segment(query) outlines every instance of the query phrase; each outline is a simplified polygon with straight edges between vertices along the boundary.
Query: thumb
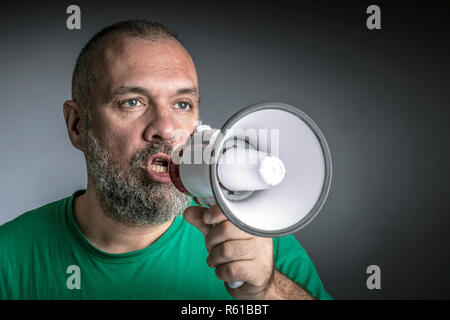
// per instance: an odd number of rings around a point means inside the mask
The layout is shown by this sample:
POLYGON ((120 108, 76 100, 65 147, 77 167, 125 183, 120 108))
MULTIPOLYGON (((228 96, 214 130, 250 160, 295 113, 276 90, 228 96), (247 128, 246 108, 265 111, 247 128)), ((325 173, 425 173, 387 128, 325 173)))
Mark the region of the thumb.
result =
POLYGON ((183 214, 186 221, 195 227, 205 236, 206 236, 210 228, 210 225, 205 224, 203 221, 203 216, 204 212, 208 209, 202 207, 196 206, 191 206, 187 208, 186 209, 183 214))

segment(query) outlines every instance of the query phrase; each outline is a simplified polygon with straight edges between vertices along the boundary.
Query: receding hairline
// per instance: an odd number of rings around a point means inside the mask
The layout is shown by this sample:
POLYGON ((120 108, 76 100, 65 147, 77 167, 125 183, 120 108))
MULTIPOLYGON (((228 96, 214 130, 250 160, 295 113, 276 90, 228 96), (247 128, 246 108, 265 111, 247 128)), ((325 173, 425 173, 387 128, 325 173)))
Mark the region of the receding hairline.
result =
POLYGON ((116 39, 132 37, 148 40, 155 42, 162 40, 174 40, 187 52, 178 34, 172 29, 162 24, 149 21, 139 20, 131 20, 117 23, 104 28, 95 34, 85 45, 78 56, 72 77, 72 100, 78 103, 89 112, 90 107, 91 87, 94 83, 96 77, 93 70, 97 57, 102 49, 107 48, 109 44, 116 39))
MULTIPOLYGON (((112 35, 108 35, 100 42, 99 40, 98 45, 93 50, 91 57, 90 65, 91 71, 94 76, 93 80, 91 84, 93 87, 95 85, 94 80, 100 80, 94 75, 103 75, 103 67, 109 68, 109 66, 103 65, 104 63, 108 64, 107 60, 108 62, 111 53, 106 53, 108 49, 112 47, 117 45, 121 45, 127 39, 134 38, 140 40, 148 41, 152 41, 156 46, 159 43, 163 43, 167 41, 172 41, 178 45, 180 49, 184 52, 186 58, 188 58, 196 74, 195 65, 192 58, 190 54, 187 50, 178 39, 168 36, 161 35, 163 36, 154 37, 150 36, 146 37, 139 34, 138 35, 125 32, 119 32, 112 35)), ((112 55, 116 56, 116 52, 112 51, 112 55)), ((192 85, 198 86, 197 82, 192 85)), ((199 95, 197 88, 195 88, 198 95, 199 95)), ((92 95, 90 98, 92 99, 92 95)), ((196 77, 197 80, 197 74, 196 77)))
POLYGON ((157 43, 166 41, 170 41, 172 40, 180 44, 180 46, 184 48, 184 47, 180 40, 169 35, 163 33, 151 34, 143 34, 130 31, 118 30, 110 33, 99 39, 92 49, 94 51, 100 49, 98 48, 103 48, 107 47, 109 43, 113 43, 115 40, 122 41, 129 38, 133 38, 151 41, 157 43))
MULTIPOLYGON (((124 32, 116 32, 106 35, 104 38, 100 39, 92 49, 89 65, 92 75, 91 89, 93 90, 98 85, 98 81, 102 81, 103 75, 103 68, 110 68, 103 63, 108 64, 110 54, 116 55, 115 49, 119 46, 120 50, 127 48, 129 44, 125 44, 125 40, 134 39, 152 42, 151 45, 156 45, 169 41, 175 44, 183 51, 185 56, 190 61, 195 71, 195 65, 190 54, 179 40, 170 36, 164 34, 160 35, 152 35, 144 36, 146 35, 131 33, 126 31, 124 32), (113 52, 108 52, 110 48, 113 52)), ((89 106, 87 111, 91 112, 94 105, 91 105, 93 97, 93 92, 90 92, 89 97, 89 106)))
POLYGON ((95 63, 96 59, 101 59, 104 53, 107 49, 115 44, 119 43, 124 42, 124 40, 132 38, 150 41, 156 44, 161 43, 168 41, 173 41, 179 45, 181 49, 185 51, 187 56, 192 60, 191 56, 182 43, 178 39, 166 34, 144 34, 136 33, 128 31, 118 30, 120 31, 114 31, 100 39, 98 41, 91 49, 91 58, 89 62, 91 68, 93 68, 95 63))

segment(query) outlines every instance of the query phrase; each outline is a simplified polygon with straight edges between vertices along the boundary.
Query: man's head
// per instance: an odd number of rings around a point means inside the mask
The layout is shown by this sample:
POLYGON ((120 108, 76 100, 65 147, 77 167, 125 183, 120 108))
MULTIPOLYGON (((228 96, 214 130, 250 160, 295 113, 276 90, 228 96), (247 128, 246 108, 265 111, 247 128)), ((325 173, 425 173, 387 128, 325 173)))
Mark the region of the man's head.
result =
POLYGON ((72 83, 72 101, 65 101, 64 112, 70 138, 75 147, 83 151, 87 162, 88 178, 94 187, 104 212, 110 217, 127 225, 142 226, 166 222, 180 213, 188 205, 189 199, 178 191, 169 183, 158 182, 147 171, 147 161, 152 154, 169 154, 173 148, 182 142, 173 140, 174 134, 184 131, 186 135, 192 131, 197 122, 199 97, 197 74, 191 57, 181 44, 176 34, 167 27, 159 24, 146 21, 126 21, 107 27, 95 35, 82 50, 76 63, 72 83))

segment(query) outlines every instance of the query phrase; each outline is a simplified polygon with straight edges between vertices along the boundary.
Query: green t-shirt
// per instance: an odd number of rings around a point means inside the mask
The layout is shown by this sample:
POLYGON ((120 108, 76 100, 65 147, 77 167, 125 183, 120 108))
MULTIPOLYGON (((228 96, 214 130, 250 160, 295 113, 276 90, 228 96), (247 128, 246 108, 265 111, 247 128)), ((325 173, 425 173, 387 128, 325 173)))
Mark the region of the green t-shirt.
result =
MULTIPOLYGON (((180 216, 176 218, 170 227, 158 240, 148 247, 137 251, 120 254, 112 254, 101 251, 90 244, 81 232, 74 218, 72 209, 73 199, 86 191, 80 189, 68 197, 25 213, 11 221, 0 226, 0 299, 233 299, 226 290, 223 282, 217 279, 214 270, 208 267, 206 262, 207 254, 203 235, 180 216)), ((293 236, 273 239, 275 264, 278 270, 306 289, 316 298, 323 299, 331 298, 324 288, 312 262, 304 250, 293 236)))

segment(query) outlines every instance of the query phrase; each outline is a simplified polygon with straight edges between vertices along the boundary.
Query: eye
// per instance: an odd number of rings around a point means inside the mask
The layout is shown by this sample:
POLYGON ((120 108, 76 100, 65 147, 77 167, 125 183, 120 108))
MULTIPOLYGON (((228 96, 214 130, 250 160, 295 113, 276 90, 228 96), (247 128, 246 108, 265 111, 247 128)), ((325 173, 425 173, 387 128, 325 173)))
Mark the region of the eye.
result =
POLYGON ((124 105, 128 107, 134 107, 132 108, 140 106, 140 102, 141 103, 138 99, 134 98, 132 99, 127 100, 121 105, 124 105))
POLYGON ((176 104, 176 107, 177 105, 178 109, 183 110, 188 110, 192 108, 192 106, 189 102, 183 101, 181 101, 176 104))

